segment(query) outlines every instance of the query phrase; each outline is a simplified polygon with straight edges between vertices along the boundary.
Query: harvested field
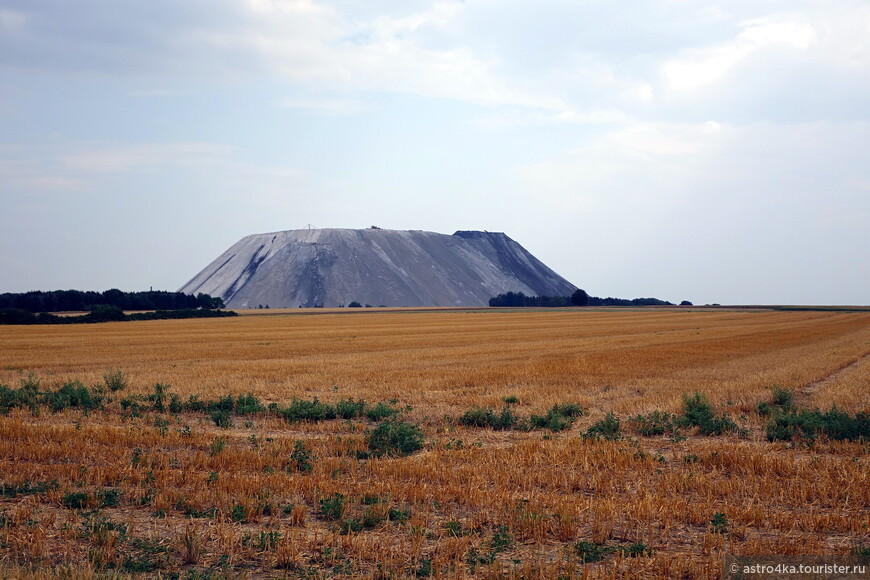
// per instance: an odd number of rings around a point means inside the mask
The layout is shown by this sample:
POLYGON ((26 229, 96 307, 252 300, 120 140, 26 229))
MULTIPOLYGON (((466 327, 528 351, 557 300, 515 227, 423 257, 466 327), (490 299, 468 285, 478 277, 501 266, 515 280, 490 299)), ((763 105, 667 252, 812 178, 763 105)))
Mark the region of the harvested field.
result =
POLYGON ((201 578, 317 577, 718 578, 723 554, 845 554, 865 552, 870 544, 870 459, 868 441, 821 432, 770 441, 770 424, 779 416, 800 418, 799 409, 841 410, 851 419, 870 411, 870 312, 673 309, 458 310, 260 311, 236 318, 0 328, 0 411, 0 563, 5 576, 140 574, 201 578), (422 446, 405 452, 393 443, 413 440, 415 431, 389 433, 387 447, 378 447, 381 433, 402 425, 421 430, 422 446), (705 404, 711 422, 691 420, 705 404))

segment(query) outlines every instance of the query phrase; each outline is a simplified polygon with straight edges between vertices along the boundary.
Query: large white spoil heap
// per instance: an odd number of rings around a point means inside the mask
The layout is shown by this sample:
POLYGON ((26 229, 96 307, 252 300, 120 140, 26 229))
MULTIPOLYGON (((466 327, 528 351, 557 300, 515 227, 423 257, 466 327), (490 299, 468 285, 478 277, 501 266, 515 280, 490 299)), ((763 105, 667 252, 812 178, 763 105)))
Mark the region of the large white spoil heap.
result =
POLYGON ((343 306, 354 302, 376 306, 485 306, 491 297, 510 291, 531 295, 568 296, 577 288, 550 269, 504 233, 459 231, 452 235, 421 231, 372 229, 304 229, 246 236, 227 250, 179 290, 186 293, 204 293, 223 298, 228 308, 343 306))

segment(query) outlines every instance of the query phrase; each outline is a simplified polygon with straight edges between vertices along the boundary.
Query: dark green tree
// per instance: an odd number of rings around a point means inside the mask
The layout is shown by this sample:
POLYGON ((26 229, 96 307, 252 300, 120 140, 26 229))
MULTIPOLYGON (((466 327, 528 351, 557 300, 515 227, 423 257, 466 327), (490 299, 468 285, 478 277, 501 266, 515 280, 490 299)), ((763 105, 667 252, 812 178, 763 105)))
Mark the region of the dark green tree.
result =
POLYGON ((578 306, 586 306, 589 301, 589 296, 585 291, 581 289, 577 289, 571 296, 571 304, 578 306))

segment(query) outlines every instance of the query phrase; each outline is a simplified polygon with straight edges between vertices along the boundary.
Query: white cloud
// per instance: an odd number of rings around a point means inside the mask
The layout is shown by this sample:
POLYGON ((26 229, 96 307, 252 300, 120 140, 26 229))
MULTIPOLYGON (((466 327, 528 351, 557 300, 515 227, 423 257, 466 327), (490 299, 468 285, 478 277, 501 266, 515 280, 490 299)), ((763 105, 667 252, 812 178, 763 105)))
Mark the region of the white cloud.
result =
POLYGON ((720 81, 734 68, 760 50, 771 45, 783 45, 799 50, 805 50, 817 41, 817 31, 801 17, 776 17, 772 16, 748 21, 742 24, 743 31, 732 41, 726 44, 705 48, 689 50, 685 56, 666 63, 663 68, 669 89, 679 91, 690 91, 720 81))

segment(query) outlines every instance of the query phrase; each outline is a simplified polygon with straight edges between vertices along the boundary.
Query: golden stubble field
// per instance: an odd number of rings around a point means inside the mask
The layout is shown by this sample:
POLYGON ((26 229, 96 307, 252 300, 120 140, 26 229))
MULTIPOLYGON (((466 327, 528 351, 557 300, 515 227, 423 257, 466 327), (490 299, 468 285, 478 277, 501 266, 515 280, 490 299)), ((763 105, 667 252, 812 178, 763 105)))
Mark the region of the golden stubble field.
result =
POLYGON ((128 384, 123 390, 105 393, 101 409, 12 408, 0 420, 0 561, 5 575, 83 577, 134 574, 186 578, 261 577, 317 577, 718 578, 723 554, 848 554, 870 545, 870 457, 867 444, 853 441, 768 442, 758 404, 771 399, 772 386, 791 391, 794 406, 826 410, 835 405, 851 414, 870 411, 870 312, 792 312, 685 309, 571 310, 550 311, 429 311, 257 312, 231 319, 159 321, 70 326, 0 327, 0 382, 15 390, 27 382, 49 392, 74 379, 89 387, 104 385, 107 372, 120 371, 128 384), (155 383, 179 402, 250 394, 281 409, 293 399, 384 403, 399 412, 397 419, 421 428, 424 447, 405 456, 377 456, 366 444, 379 423, 364 417, 292 422, 269 410, 220 421, 204 410, 158 408, 154 403, 155 383), (690 427, 666 435, 643 436, 630 419, 638 414, 682 412, 683 396, 698 392, 740 429, 709 437, 690 427), (522 419, 570 402, 585 410, 567 430, 517 428, 497 430, 461 424, 460 417, 472 408, 508 409, 522 419), (582 436, 610 413, 621 423, 614 440, 582 436))

